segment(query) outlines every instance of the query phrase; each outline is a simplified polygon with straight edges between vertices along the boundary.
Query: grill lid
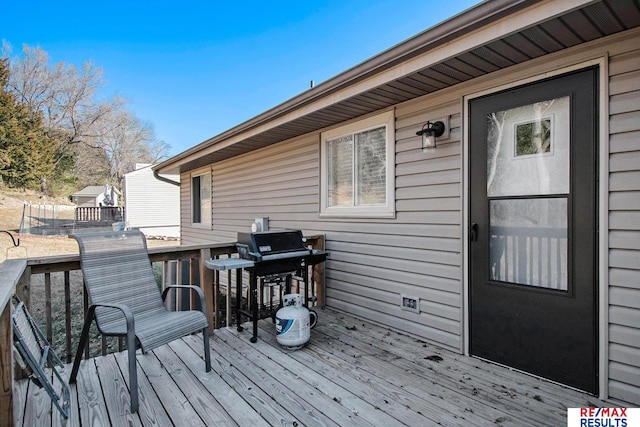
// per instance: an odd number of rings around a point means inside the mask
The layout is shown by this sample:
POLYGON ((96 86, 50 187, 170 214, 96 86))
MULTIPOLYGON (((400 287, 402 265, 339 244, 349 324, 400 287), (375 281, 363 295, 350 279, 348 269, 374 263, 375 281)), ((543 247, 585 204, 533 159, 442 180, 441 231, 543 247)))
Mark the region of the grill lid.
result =
POLYGON ((303 257, 311 254, 311 250, 306 246, 301 230, 288 230, 286 231, 246 232, 239 232, 237 236, 237 244, 238 252, 241 258, 257 261, 265 261, 297 257, 303 257))

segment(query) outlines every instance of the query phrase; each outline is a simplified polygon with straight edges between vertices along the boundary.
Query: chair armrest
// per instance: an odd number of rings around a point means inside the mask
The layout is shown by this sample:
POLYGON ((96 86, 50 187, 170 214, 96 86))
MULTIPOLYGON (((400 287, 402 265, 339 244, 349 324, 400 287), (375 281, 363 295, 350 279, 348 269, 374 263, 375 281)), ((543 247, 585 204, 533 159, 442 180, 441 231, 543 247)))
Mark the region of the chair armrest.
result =
MULTIPOLYGON (((104 307, 107 308, 112 308, 120 310, 123 314, 126 320, 127 330, 135 331, 134 317, 133 313, 129 307, 123 304, 103 303, 98 304, 92 304, 89 308, 87 312, 87 316, 95 316, 95 312, 96 308, 104 307)), ((99 323, 96 322, 99 330, 99 323)))
POLYGON ((198 296, 198 301, 200 305, 200 311, 206 314, 205 307, 206 307, 205 302, 205 298, 203 290, 200 287, 192 285, 169 285, 163 290, 162 297, 163 301, 164 301, 169 290, 173 288, 180 289, 190 289, 194 291, 198 296))

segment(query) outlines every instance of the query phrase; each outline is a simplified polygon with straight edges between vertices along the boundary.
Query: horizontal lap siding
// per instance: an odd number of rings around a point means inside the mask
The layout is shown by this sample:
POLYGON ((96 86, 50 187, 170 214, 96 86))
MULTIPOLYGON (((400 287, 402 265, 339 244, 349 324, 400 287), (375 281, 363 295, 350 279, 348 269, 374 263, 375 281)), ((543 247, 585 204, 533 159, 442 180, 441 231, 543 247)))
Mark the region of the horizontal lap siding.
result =
MULTIPOLYGON (((315 134, 280 143, 273 146, 215 164, 212 169, 213 193, 213 224, 210 232, 183 226, 186 243, 206 238, 215 241, 235 240, 237 231, 247 231, 256 217, 268 216, 271 229, 301 229, 307 234, 321 233, 326 236, 325 246, 331 254, 325 268, 327 305, 337 308, 418 336, 457 351, 461 351, 461 312, 462 296, 460 241, 460 166, 459 115, 453 115, 451 138, 434 152, 422 152, 420 138, 414 134, 423 124, 423 112, 416 111, 396 120, 396 219, 319 218, 319 135, 315 134), (400 308, 401 294, 419 298, 421 311, 418 315, 400 308)), ((188 207, 190 190, 183 178, 182 205, 188 207)), ((183 224, 189 220, 183 213, 183 224)))
MULTIPOLYGON (((129 174, 125 178, 126 194, 127 226, 138 229, 143 229, 146 234, 159 234, 168 233, 172 236, 177 236, 177 231, 179 227, 180 209, 180 202, 178 193, 173 185, 156 179, 150 169, 142 169, 129 174)), ((177 181, 177 176, 173 176, 169 178, 177 181)))
POLYGON ((257 217, 269 217, 269 225, 271 229, 301 229, 308 233, 313 233, 318 217, 318 154, 319 148, 317 135, 312 135, 281 143, 216 164, 213 169, 213 231, 216 239, 235 240, 237 231, 250 231, 251 225, 257 217))
MULTIPOLYGON (((208 242, 216 241, 214 233, 208 225, 191 225, 191 173, 182 173, 180 179, 180 197, 181 211, 180 215, 181 227, 181 244, 208 242)), ((210 171, 206 168, 204 169, 198 169, 194 175, 198 175, 210 171)))
POLYGON ((640 49, 611 56, 609 85, 610 115, 609 127, 610 133, 609 230, 609 350, 609 396, 640 405, 640 196, 640 49))
POLYGON ((190 195, 190 174, 184 172, 180 177, 180 203, 181 207, 180 216, 180 235, 182 244, 189 243, 201 242, 201 240, 197 239, 197 235, 193 231, 190 225, 190 217, 189 217, 191 208, 190 195), (194 241, 194 234, 196 238, 194 241))
POLYGON ((460 117, 455 107, 426 113, 420 110, 421 102, 396 113, 396 217, 392 219, 345 220, 337 218, 320 220, 327 237, 326 246, 330 253, 325 272, 327 283, 327 303, 331 306, 414 335, 456 351, 462 351, 461 333, 462 329, 461 228, 460 117), (434 151, 422 151, 420 138, 415 133, 429 117, 433 119, 451 114, 451 137, 434 151), (420 299, 420 314, 400 309, 402 294, 420 299))

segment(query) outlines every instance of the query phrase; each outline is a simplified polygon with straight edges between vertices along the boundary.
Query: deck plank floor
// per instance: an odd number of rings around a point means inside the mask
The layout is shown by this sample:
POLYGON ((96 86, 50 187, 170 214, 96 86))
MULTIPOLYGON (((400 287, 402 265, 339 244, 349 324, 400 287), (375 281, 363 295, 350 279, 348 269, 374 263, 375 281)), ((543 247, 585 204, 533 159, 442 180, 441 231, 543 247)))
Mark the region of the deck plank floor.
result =
POLYGON ((559 426, 566 425, 566 407, 607 406, 595 397, 480 360, 454 353, 342 313, 327 309, 319 312, 320 321, 303 349, 295 351, 285 350, 277 344, 271 320, 261 320, 258 343, 249 343, 250 331, 237 332, 235 328, 217 329, 211 341, 213 370, 209 373, 204 372, 201 336, 190 336, 137 357, 140 404, 138 413, 130 414, 126 352, 118 353, 82 361, 77 384, 71 387, 71 416, 66 422, 62 419, 44 391, 25 380, 14 383, 16 425, 33 426, 172 426, 432 426, 559 426))

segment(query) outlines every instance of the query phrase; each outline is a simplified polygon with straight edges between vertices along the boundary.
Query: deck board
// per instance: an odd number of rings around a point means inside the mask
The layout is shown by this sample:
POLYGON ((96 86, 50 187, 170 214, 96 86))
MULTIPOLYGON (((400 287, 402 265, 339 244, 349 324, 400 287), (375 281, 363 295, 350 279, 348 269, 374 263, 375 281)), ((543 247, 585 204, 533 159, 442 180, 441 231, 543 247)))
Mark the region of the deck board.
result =
MULTIPOLYGON (((405 388, 413 386, 417 395, 424 398, 433 397, 441 401, 442 409, 446 409, 447 403, 454 403, 456 407, 464 407, 467 412, 491 421, 513 418, 515 422, 541 421, 540 415, 558 409, 552 406, 543 407, 537 399, 520 398, 524 391, 517 392, 505 377, 504 384, 500 384, 500 377, 493 372, 489 363, 485 369, 481 369, 479 364, 464 365, 458 362, 450 363, 451 353, 435 349, 426 349, 420 341, 408 341, 387 343, 383 336, 377 341, 372 340, 369 335, 376 326, 367 326, 369 330, 362 332, 364 326, 337 322, 332 325, 318 328, 318 333, 322 333, 327 341, 341 343, 340 351, 336 353, 337 357, 350 357, 368 360, 379 365, 378 371, 386 366, 384 379, 396 381, 405 388), (529 419, 531 406, 538 406, 538 411, 534 412, 534 419, 529 419), (424 359, 433 355, 440 356, 443 360, 435 361, 424 359), (508 403, 508 414, 499 409, 508 403), (442 375, 442 369, 446 369, 446 376, 442 375), (393 370, 388 364, 398 368, 393 370), (412 374, 402 376, 408 371, 412 374), (354 335, 360 339, 354 340, 354 335)), ((467 416, 464 422, 471 426, 475 421, 467 416)), ((556 420, 559 413, 551 418, 556 420)), ((567 413, 563 409, 562 416, 567 413)))
MULTIPOLYGON (((323 362, 316 357, 311 361, 315 369, 311 369, 303 363, 290 356, 290 351, 284 350, 278 346, 274 346, 272 337, 268 334, 260 334, 263 344, 254 350, 260 352, 273 362, 269 365, 262 363, 262 368, 271 370, 283 384, 287 386, 296 394, 322 410, 333 421, 342 425, 369 425, 369 423, 364 423, 355 414, 359 411, 371 411, 371 405, 358 399, 353 400, 353 394, 338 385, 323 369, 323 362), (359 404, 358 407, 348 406, 339 403, 353 401, 359 404)), ((254 344, 249 343, 242 337, 236 334, 229 336, 228 344, 241 350, 254 344)), ((271 323, 266 323, 267 327, 273 327, 271 323)))
POLYGON ((234 360, 247 368, 244 372, 252 382, 262 388, 264 392, 268 394, 285 407, 294 419, 305 419, 307 426, 340 426, 331 418, 327 405, 331 401, 327 397, 316 393, 312 385, 298 378, 294 377, 273 359, 263 354, 263 348, 269 348, 263 345, 257 346, 250 343, 243 339, 235 339, 227 340, 221 339, 217 345, 225 348, 224 353, 229 357, 228 361, 232 363, 234 360), (318 404, 326 409, 322 413, 317 411, 318 404))
MULTIPOLYGON (((196 376, 198 371, 193 372, 189 367, 184 368, 187 363, 180 362, 179 357, 170 346, 164 346, 153 352, 160 363, 170 376, 183 394, 184 402, 190 402, 197 414, 205 425, 228 426, 238 425, 225 409, 225 404, 230 406, 237 402, 236 395, 231 399, 224 400, 225 395, 235 394, 227 384, 221 381, 209 381, 206 386, 196 376), (217 387, 221 382, 225 387, 217 387)), ((185 352, 185 358, 192 357, 192 363, 196 369, 202 370, 204 363, 200 358, 197 363, 193 362, 194 351, 185 352)), ((177 414, 181 414, 180 407, 169 413, 170 417, 178 419, 177 414)), ((160 376, 161 372, 155 374, 160 376)))
MULTIPOLYGON (((29 426, 85 426, 106 425, 157 426, 183 425, 222 426, 416 426, 420 425, 471 426, 553 426, 566 424, 566 407, 607 406, 596 397, 475 358, 466 357, 342 313, 327 309, 319 312, 320 320, 309 341, 302 350, 292 351, 277 345, 273 323, 269 320, 260 321, 259 342, 249 343, 250 331, 238 332, 234 327, 216 330, 211 340, 212 371, 205 374, 201 336, 196 335, 183 338, 146 354, 137 354, 140 409, 135 415, 130 413, 126 351, 83 361, 80 367, 77 384, 71 386, 71 418, 64 422, 44 391, 25 380, 15 383, 15 424, 29 426)), ((72 366, 66 365, 65 376, 70 372, 72 366)))
MULTIPOLYGON (((90 359, 81 363, 78 373, 77 381, 75 385, 71 385, 71 400, 77 400, 79 409, 79 414, 77 418, 79 425, 109 426, 111 424, 108 416, 107 407, 95 366, 94 359, 90 359)), ((51 415, 60 418, 57 410, 53 410, 51 415)), ((65 370, 65 374, 71 371, 71 364, 65 370)))
MULTIPOLYGON (((479 364, 464 365, 456 362, 447 362, 457 355, 434 348, 428 349, 418 340, 385 340, 386 331, 377 331, 383 335, 373 339, 368 335, 379 329, 374 325, 367 325, 367 330, 363 333, 364 325, 336 322, 331 325, 318 327, 316 334, 324 334, 320 338, 335 345, 339 343, 339 351, 334 352, 337 358, 358 360, 363 369, 375 364, 370 373, 385 372, 378 380, 394 382, 405 390, 411 390, 417 397, 430 401, 440 409, 440 415, 453 413, 465 425, 485 424, 489 422, 497 422, 512 421, 516 423, 543 422, 548 412, 556 409, 552 407, 539 407, 537 412, 530 410, 532 405, 538 407, 539 401, 527 398, 520 399, 520 394, 497 382, 495 374, 489 370, 482 369, 479 364), (441 361, 424 359, 433 355, 441 357, 441 361), (528 415, 533 412, 532 418, 528 415)), ((546 420, 553 425, 552 421, 557 420, 559 415, 566 416, 564 411, 546 420)), ((429 416, 432 422, 446 422, 439 418, 429 416)), ((416 410, 424 411, 419 406, 416 410)), ((321 344, 325 349, 329 346, 321 344)))

